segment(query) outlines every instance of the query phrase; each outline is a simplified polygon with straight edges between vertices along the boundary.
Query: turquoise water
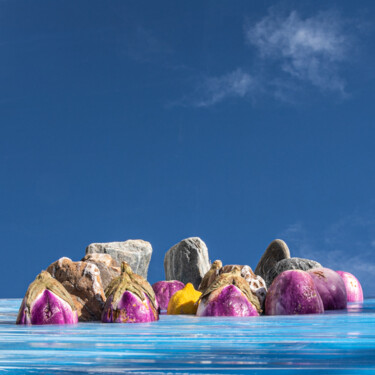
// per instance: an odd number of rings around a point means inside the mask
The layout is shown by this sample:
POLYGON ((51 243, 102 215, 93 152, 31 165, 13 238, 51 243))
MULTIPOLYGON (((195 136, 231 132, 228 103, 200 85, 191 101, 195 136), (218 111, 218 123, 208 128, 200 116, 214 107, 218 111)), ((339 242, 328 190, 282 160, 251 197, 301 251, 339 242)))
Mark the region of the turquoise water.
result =
POLYGON ((99 374, 103 373, 204 374, 259 374, 267 372, 294 374, 326 374, 366 374, 375 373, 375 299, 366 300, 363 304, 351 304, 347 310, 319 315, 236 318, 199 318, 192 316, 172 316, 162 315, 160 321, 146 324, 117 324, 81 323, 75 326, 18 326, 14 324, 21 300, 4 300, 0 301, 0 373, 19 374, 99 374))

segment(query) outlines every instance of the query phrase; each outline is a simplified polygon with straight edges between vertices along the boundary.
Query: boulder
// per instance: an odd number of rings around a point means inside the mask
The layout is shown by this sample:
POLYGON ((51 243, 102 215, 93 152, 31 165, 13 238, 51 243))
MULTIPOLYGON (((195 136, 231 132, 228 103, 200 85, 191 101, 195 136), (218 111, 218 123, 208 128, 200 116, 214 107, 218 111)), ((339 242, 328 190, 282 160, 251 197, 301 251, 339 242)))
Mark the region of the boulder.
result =
POLYGON ((208 250, 206 244, 198 237, 192 237, 183 240, 168 250, 164 259, 164 265, 166 280, 179 280, 185 284, 192 283, 197 290, 203 277, 210 268, 210 264, 208 254, 208 250))
POLYGON ((128 263, 136 274, 140 275, 146 279, 149 265, 152 253, 152 247, 149 242, 141 240, 128 240, 123 242, 95 243, 90 244, 86 249, 86 254, 101 253, 109 255, 120 264, 124 261, 128 263))
POLYGON ((306 259, 302 258, 295 257, 291 258, 282 260, 276 264, 274 268, 269 271, 268 279, 270 285, 276 277, 283 272, 287 270, 300 270, 307 271, 311 269, 320 268, 322 267, 321 264, 313 260, 306 259))
POLYGON ((274 268, 279 261, 290 258, 290 252, 288 247, 286 243, 280 239, 276 239, 271 242, 265 251, 260 260, 255 270, 255 274, 261 276, 265 281, 268 288, 272 282, 270 282, 269 277, 269 272, 274 269, 274 268))
POLYGON ((107 287, 114 278, 118 277, 121 273, 121 269, 119 263, 115 260, 108 254, 96 253, 88 254, 80 261, 95 264, 99 268, 102 285, 104 292, 107 287))
POLYGON ((52 276, 62 284, 72 297, 74 303, 77 309, 79 321, 96 321, 101 319, 101 315, 106 299, 102 285, 99 268, 95 264, 81 261, 75 262, 65 256, 49 266, 47 270, 52 276))
POLYGON ((291 270, 301 270, 306 271, 310 269, 322 267, 320 263, 312 260, 295 257, 291 259, 289 249, 286 243, 279 239, 272 241, 262 256, 255 270, 255 274, 260 275, 265 281, 268 288, 269 288, 275 278, 284 271, 291 270))

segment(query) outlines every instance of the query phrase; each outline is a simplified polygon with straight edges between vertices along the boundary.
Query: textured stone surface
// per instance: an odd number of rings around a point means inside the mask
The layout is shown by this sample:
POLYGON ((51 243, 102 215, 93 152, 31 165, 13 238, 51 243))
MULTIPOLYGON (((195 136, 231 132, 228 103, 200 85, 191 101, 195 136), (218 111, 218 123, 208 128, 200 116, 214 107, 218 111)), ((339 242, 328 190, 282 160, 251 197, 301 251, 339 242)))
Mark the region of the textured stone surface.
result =
POLYGON ((104 291, 112 280, 116 277, 120 276, 121 270, 119 263, 115 260, 108 254, 96 253, 88 254, 81 260, 86 262, 95 264, 99 268, 102 285, 104 291))
POLYGON ((301 270, 306 271, 314 268, 318 268, 322 267, 321 264, 313 260, 306 259, 295 257, 291 258, 282 260, 275 265, 274 269, 270 270, 268 274, 268 281, 270 285, 276 277, 281 273, 288 270, 301 270))
POLYGON ((120 264, 123 261, 127 262, 135 273, 138 274, 147 279, 147 274, 152 252, 152 247, 149 242, 141 240, 128 240, 123 242, 95 243, 90 244, 86 249, 86 254, 99 253, 108 254, 120 264))
POLYGON ((270 284, 268 275, 271 270, 273 270, 277 263, 282 260, 290 258, 290 252, 288 247, 286 243, 280 239, 276 239, 271 242, 262 256, 255 270, 255 274, 261 276, 265 281, 268 288, 270 284))
POLYGON ((178 280, 186 284, 190 282, 194 285, 194 288, 198 288, 203 277, 210 268, 210 264, 208 254, 208 250, 206 244, 198 237, 192 237, 183 240, 168 250, 164 259, 164 265, 166 280, 178 280))
POLYGON ((250 266, 246 265, 226 265, 219 270, 219 274, 230 272, 232 271, 234 267, 239 267, 241 271, 241 276, 249 283, 250 289, 257 297, 262 309, 263 309, 266 296, 267 292, 267 288, 266 283, 261 276, 255 274, 252 270, 250 266))
POLYGON ((100 320, 102 311, 106 300, 102 286, 99 268, 95 264, 81 261, 75 262, 68 258, 64 257, 48 266, 47 270, 52 276, 60 282, 71 295, 77 309, 78 315, 80 321, 93 321, 100 320))

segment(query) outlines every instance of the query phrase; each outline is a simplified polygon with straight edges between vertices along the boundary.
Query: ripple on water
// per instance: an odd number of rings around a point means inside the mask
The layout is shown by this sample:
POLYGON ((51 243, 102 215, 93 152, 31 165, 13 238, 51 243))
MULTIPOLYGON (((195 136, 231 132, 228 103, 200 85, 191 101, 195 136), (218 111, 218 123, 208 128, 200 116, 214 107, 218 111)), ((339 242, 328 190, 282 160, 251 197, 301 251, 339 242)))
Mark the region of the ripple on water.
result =
POLYGON ((326 313, 321 315, 288 316, 237 318, 200 318, 193 316, 161 316, 158 322, 142 324, 118 324, 82 323, 72 326, 18 326, 14 324, 21 301, 17 299, 8 300, 2 299, 0 303, 0 372, 12 374, 62 374, 137 373, 170 374, 193 373, 221 374, 274 372, 279 373, 300 373, 371 374, 375 372, 375 299, 369 299, 362 303, 350 304, 347 310, 326 313))

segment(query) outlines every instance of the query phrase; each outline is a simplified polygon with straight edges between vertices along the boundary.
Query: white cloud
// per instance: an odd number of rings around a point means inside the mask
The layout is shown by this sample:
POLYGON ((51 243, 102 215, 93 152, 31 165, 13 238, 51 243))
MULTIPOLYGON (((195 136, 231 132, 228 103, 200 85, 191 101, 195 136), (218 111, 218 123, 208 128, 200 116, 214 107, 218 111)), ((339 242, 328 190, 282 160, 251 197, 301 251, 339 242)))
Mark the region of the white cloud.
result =
POLYGON ((366 296, 375 296, 375 287, 373 280, 375 269, 374 249, 375 221, 372 216, 363 216, 356 214, 345 216, 324 230, 320 231, 310 231, 300 222, 290 225, 280 234, 280 238, 284 239, 290 248, 291 256, 294 256, 316 260, 326 267, 336 270, 341 270, 353 273, 360 281, 363 287, 366 296))
POLYGON ((236 70, 223 76, 206 78, 201 85, 199 89, 200 93, 200 98, 195 103, 196 106, 201 107, 206 107, 217 103, 231 97, 238 97, 242 98, 250 94, 254 89, 256 85, 256 81, 252 76, 240 69, 236 70))
POLYGON ((339 76, 338 72, 340 65, 347 57, 349 42, 349 38, 344 29, 344 23, 338 14, 333 12, 323 12, 308 18, 303 19, 296 11, 292 11, 287 17, 282 17, 272 12, 256 24, 246 28, 246 39, 249 44, 257 48, 263 61, 269 59, 277 63, 274 69, 283 71, 292 79, 308 82, 322 90, 344 93, 345 81, 339 76))

